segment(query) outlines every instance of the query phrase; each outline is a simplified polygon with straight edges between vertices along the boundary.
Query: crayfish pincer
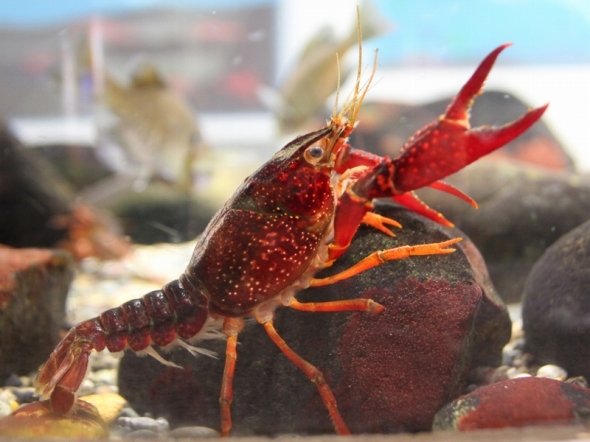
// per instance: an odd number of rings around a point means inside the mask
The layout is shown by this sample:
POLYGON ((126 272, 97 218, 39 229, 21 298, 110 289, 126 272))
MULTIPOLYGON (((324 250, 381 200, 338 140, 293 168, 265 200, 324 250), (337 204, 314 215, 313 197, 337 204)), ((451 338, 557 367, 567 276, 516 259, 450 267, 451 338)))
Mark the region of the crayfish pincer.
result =
POLYGON ((180 277, 158 290, 105 312, 72 328, 41 368, 38 377, 38 388, 56 413, 66 413, 76 404, 75 395, 84 377, 90 353, 94 350, 120 351, 126 349, 145 352, 162 359, 151 346, 163 347, 178 344, 193 352, 192 344, 214 327, 220 328, 227 338, 224 369, 220 395, 221 433, 226 436, 232 428, 231 408, 238 339, 246 318, 254 318, 281 352, 314 383, 337 433, 348 434, 349 430, 338 409, 336 399, 320 370, 297 354, 281 337, 275 328, 273 318, 276 309, 280 306, 308 312, 360 311, 378 315, 384 307, 368 298, 323 302, 299 302, 296 294, 304 288, 329 284, 351 277, 385 262, 421 255, 449 254, 460 238, 434 243, 411 245, 376 251, 346 270, 324 278, 314 277, 318 271, 329 266, 347 250, 360 224, 364 223, 388 235, 393 235, 392 227, 401 227, 396 221, 373 212, 372 199, 386 197, 444 224, 450 224, 442 215, 427 207, 413 195, 412 190, 425 186, 448 192, 475 204, 469 197, 440 180, 515 138, 540 118, 546 107, 531 110, 518 120, 502 127, 469 128, 468 110, 504 44, 487 56, 441 117, 420 131, 407 142, 399 159, 380 157, 351 147, 346 141, 356 125, 360 108, 373 76, 361 85, 361 50, 356 83, 351 99, 335 112, 325 127, 294 139, 249 177, 213 218, 196 244, 190 263, 180 277))

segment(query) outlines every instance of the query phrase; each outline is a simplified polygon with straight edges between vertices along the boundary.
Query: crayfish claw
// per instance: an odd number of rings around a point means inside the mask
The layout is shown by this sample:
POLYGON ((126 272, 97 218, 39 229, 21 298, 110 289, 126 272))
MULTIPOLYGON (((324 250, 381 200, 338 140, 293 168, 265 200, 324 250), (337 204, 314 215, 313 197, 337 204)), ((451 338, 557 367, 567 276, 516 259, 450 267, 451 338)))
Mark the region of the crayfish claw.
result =
POLYGON ((448 107, 445 113, 436 120, 418 131, 404 144, 400 157, 392 161, 396 172, 392 179, 394 187, 399 194, 428 186, 460 170, 483 156, 488 154, 508 143, 523 133, 542 116, 548 105, 531 110, 517 120, 499 127, 485 126, 472 129, 469 120, 469 112, 474 99, 479 93, 497 57, 510 44, 505 44, 492 51, 482 62, 448 107))
POLYGON ((441 213, 433 209, 425 203, 413 192, 408 192, 402 194, 393 196, 392 199, 399 204, 410 210, 434 221, 446 227, 454 227, 454 224, 441 213))
POLYGON ((468 125, 469 111, 473 103, 476 96, 480 93, 487 78, 497 58, 502 51, 511 45, 511 43, 506 43, 499 46, 486 56, 472 75, 452 101, 447 108, 444 115, 444 119, 458 121, 458 122, 465 121, 468 125))
POLYGON ((517 120, 511 122, 499 127, 493 127, 482 126, 468 131, 466 138, 467 152, 466 161, 470 163, 487 154, 501 147, 519 136, 523 133, 542 116, 549 104, 543 106, 530 110, 517 120))

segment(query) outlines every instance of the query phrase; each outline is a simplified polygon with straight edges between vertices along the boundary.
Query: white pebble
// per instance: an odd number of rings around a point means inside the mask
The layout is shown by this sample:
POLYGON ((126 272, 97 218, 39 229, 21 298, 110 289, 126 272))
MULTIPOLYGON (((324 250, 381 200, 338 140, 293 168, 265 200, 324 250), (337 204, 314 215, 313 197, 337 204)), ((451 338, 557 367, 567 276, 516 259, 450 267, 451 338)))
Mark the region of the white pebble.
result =
POLYGON ((567 372, 562 367, 552 364, 548 364, 540 367, 537 371, 536 376, 539 377, 553 379, 563 381, 567 378, 567 372))
POLYGON ((121 426, 130 430, 147 430, 157 432, 164 432, 169 430, 169 424, 167 420, 163 418, 152 419, 148 417, 121 417, 116 421, 121 426))

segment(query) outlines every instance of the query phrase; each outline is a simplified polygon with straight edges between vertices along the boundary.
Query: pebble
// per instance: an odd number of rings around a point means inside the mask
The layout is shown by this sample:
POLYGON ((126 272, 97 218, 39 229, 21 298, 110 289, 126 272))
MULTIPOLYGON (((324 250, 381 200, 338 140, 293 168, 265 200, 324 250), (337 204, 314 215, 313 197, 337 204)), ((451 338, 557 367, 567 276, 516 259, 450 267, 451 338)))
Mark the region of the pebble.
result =
POLYGON ((159 433, 165 432, 169 430, 169 424, 167 420, 163 418, 159 418, 155 419, 148 417, 121 417, 117 420, 117 424, 121 427, 132 431, 139 430, 147 430, 159 433))
POLYGON ((219 432, 211 428, 206 427, 202 426, 186 426, 176 428, 169 433, 169 437, 174 438, 193 438, 214 437, 219 437, 219 432))
POLYGON ((128 406, 126 406, 121 410, 120 417, 132 417, 134 418, 139 417, 139 414, 132 408, 128 406))
POLYGON ((93 371, 89 374, 88 379, 93 382, 96 386, 103 385, 117 385, 117 370, 113 368, 107 368, 105 369, 101 369, 93 371))
POLYGON ((10 389, 6 388, 0 388, 0 417, 8 416, 9 415, 18 408, 19 404, 16 396, 10 389))
POLYGON ((13 393, 16 398, 16 400, 19 404, 30 403, 36 401, 38 401, 40 397, 35 388, 31 387, 21 387, 19 388, 15 388, 11 389, 13 393))
POLYGON ((155 431, 147 429, 141 429, 137 430, 134 430, 127 434, 128 439, 129 438, 138 439, 154 439, 159 438, 159 433, 155 431))
POLYGON ((96 389, 96 386, 94 382, 88 378, 85 378, 82 382, 78 391, 78 396, 83 396, 94 393, 96 389))
POLYGON ((20 377, 13 373, 8 376, 4 382, 4 386, 11 387, 20 387, 22 386, 22 382, 20 377))
POLYGON ((9 415, 11 414, 13 410, 11 404, 7 401, 3 399, 0 399, 0 417, 4 417, 9 415))
POLYGON ((567 374, 566 370, 559 366, 552 364, 548 364, 540 367, 537 371, 536 376, 539 377, 548 378, 563 381, 567 379, 567 374))

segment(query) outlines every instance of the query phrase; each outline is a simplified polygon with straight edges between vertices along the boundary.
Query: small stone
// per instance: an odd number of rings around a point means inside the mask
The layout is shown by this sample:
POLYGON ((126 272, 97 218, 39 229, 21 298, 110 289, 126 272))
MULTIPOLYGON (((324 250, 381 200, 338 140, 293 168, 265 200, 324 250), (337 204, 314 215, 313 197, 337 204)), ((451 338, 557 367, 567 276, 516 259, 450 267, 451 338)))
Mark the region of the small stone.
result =
POLYGON ((148 417, 121 417, 116 421, 121 427, 126 428, 133 431, 138 430, 147 430, 155 432, 164 432, 169 430, 169 425, 167 420, 163 418, 159 418, 155 419, 148 417))
POLYGON ((159 436, 158 432, 152 430, 144 429, 140 429, 138 430, 134 430, 127 434, 128 439, 129 438, 138 439, 154 439, 159 437, 159 436))
POLYGON ((126 406, 121 410, 120 417, 130 417, 134 418, 139 417, 139 414, 132 408, 128 406, 126 406))
POLYGON ((3 399, 0 399, 0 417, 4 417, 10 415, 13 411, 11 404, 7 401, 3 399))
POLYGON ((9 386, 15 387, 19 387, 22 386, 22 382, 20 378, 20 377, 13 373, 11 373, 6 379, 4 382, 4 386, 10 387, 9 386))
POLYGON ((16 399, 20 404, 29 403, 39 400, 39 395, 34 387, 22 387, 18 388, 11 389, 16 397, 16 399))
POLYGON ((82 397, 80 399, 93 405, 97 410, 103 420, 108 424, 114 421, 118 417, 120 416, 121 411, 126 404, 126 400, 118 394, 113 393, 109 393, 95 394, 82 397))
POLYGON ((90 379, 89 378, 85 378, 82 382, 78 391, 78 393, 82 396, 88 395, 94 393, 96 389, 95 383, 90 379))
POLYGON ((173 430, 168 435, 173 438, 194 438, 215 437, 219 436, 219 432, 211 428, 206 427, 202 426, 187 426, 183 427, 179 427, 173 430))
POLYGON ((89 375, 88 379, 92 381, 96 385, 115 385, 117 377, 117 369, 99 369, 101 370, 94 371, 89 375))
POLYGON ((3 401, 9 403, 13 401, 17 401, 17 398, 13 391, 9 389, 0 389, 0 401, 3 401))
POLYGON ((582 387, 587 388, 589 387, 588 382, 585 377, 581 376, 577 376, 575 377, 571 377, 564 382, 568 383, 582 387))
POLYGON ((567 372, 562 368, 556 365, 552 364, 548 364, 541 367, 537 370, 536 376, 545 378, 554 379, 558 380, 563 381, 567 378, 567 372))
POLYGON ((31 376, 21 376, 19 377, 21 384, 21 386, 25 387, 29 387, 33 386, 33 384, 31 376))
POLYGON ((522 375, 530 376, 531 375, 522 368, 511 367, 507 369, 506 374, 506 375, 508 379, 512 379, 520 377, 522 377, 522 375))

